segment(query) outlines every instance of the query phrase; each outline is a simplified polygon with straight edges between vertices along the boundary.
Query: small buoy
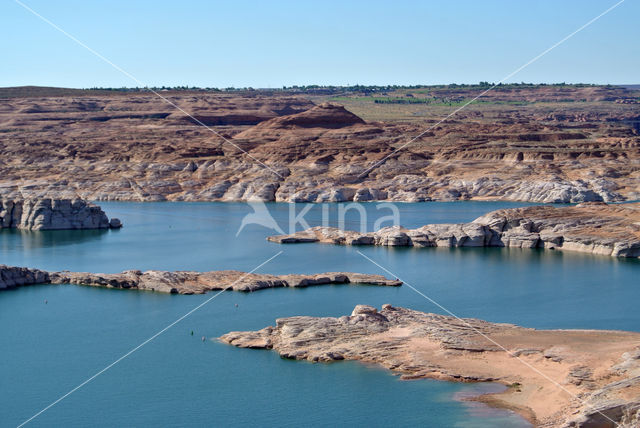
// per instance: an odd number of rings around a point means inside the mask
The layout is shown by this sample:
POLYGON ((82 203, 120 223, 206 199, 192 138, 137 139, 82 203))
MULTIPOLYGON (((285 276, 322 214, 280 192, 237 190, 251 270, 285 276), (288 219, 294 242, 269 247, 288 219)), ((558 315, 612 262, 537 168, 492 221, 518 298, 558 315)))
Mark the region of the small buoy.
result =
POLYGON ((191 334, 192 337, 194 334, 194 333, 192 330, 190 334, 191 334))
POLYGON ((203 343, 206 339, 205 336, 202 336, 202 341, 203 343))
POLYGON ((235 305, 236 309, 238 306, 237 302, 235 305))

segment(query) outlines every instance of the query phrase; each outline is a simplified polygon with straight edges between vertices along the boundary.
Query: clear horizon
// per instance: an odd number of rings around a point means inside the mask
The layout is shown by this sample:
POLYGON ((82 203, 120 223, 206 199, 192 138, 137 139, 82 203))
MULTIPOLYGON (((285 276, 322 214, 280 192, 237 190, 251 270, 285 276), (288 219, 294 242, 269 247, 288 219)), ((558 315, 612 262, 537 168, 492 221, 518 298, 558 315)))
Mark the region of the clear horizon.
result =
MULTIPOLYGON (((27 6, 140 80, 140 84, 120 72, 15 2, 3 2, 0 6, 3 64, 0 74, 0 86, 50 86, 70 88, 168 86, 280 88, 284 86, 423 85, 459 83, 497 82, 616 3, 604 0, 518 3, 496 0, 479 3, 468 0, 426 3, 406 1, 395 2, 392 7, 382 1, 342 3, 331 1, 316 5, 284 1, 266 4, 257 2, 211 3, 195 1, 188 4, 142 1, 130 4, 122 0, 101 4, 76 0, 54 3, 38 0, 23 0, 27 6)), ((630 85, 639 83, 640 47, 640 28, 636 22, 640 12, 640 2, 628 0, 511 78, 505 83, 533 82, 630 85)))

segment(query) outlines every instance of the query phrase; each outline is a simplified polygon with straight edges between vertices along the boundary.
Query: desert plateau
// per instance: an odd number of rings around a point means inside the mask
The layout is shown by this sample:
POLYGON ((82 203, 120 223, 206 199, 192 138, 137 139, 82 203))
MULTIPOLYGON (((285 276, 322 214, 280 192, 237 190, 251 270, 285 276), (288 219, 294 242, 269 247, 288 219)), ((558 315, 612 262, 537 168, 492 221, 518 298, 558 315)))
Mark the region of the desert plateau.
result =
POLYGON ((257 199, 268 201, 303 202, 468 200, 472 199, 544 202, 626 201, 640 198, 640 91, 620 87, 567 85, 503 85, 482 96, 484 87, 433 87, 368 91, 314 90, 267 90, 219 92, 168 91, 159 93, 163 98, 148 92, 122 92, 80 91, 76 94, 46 96, 47 90, 0 90, 0 154, 6 161, 0 167, 0 195, 7 197, 23 196, 78 197, 91 200, 169 201, 237 201, 257 199), (477 98, 472 104, 448 119, 447 111, 477 98))

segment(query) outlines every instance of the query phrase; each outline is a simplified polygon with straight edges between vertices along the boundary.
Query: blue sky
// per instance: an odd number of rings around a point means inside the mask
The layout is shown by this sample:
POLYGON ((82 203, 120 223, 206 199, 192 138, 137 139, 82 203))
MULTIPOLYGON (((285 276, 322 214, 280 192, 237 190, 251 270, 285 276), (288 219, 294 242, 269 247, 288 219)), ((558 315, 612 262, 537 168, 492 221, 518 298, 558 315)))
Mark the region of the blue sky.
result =
MULTIPOLYGON (((493 82, 501 79, 614 4, 618 0, 463 1, 271 1, 85 1, 22 0, 26 4, 149 86, 178 85, 222 87, 233 86, 273 87, 308 84, 420 84, 493 82)), ((75 87, 139 86, 134 82, 11 0, 0 0, 0 86, 35 85, 75 87)), ((627 0, 617 8, 509 80, 534 82, 640 83, 640 0, 627 0)))

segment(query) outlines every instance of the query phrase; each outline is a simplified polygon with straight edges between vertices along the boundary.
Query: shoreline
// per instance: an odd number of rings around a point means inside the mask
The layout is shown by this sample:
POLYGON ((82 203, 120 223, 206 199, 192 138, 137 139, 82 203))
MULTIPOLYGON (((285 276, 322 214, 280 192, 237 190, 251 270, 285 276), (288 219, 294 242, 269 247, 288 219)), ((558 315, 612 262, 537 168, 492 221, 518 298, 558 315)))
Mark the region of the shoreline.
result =
POLYGON ((483 404, 491 408, 506 410, 512 411, 517 414, 523 419, 528 422, 533 426, 537 426, 538 422, 534 412, 529 407, 513 405, 499 398, 500 393, 488 393, 468 398, 467 401, 475 401, 483 404))
MULTIPOLYGON (((444 376, 441 374, 427 374, 415 376, 391 370, 392 374, 398 376, 399 380, 408 382, 412 381, 431 380, 454 383, 473 384, 487 383, 500 385, 504 387, 504 391, 494 392, 481 392, 462 397, 451 396, 453 400, 463 402, 478 402, 490 408, 501 410, 508 410, 517 414, 524 420, 535 426, 538 422, 535 414, 530 407, 511 403, 500 397, 510 393, 510 389, 513 385, 498 379, 488 380, 467 380, 452 376, 444 376)), ((374 366, 383 369, 390 370, 382 364, 358 361, 360 363, 369 366, 374 366)))
MULTIPOLYGON (((622 196, 614 200, 597 199, 593 200, 545 200, 520 198, 516 197, 512 198, 502 195, 491 196, 449 197, 433 197, 423 198, 414 193, 406 191, 402 197, 396 198, 373 198, 364 200, 350 199, 319 199, 261 198, 255 195, 239 198, 193 198, 169 197, 148 198, 135 196, 129 197, 114 197, 108 196, 96 197, 91 193, 82 194, 81 199, 94 203, 113 202, 154 203, 178 203, 182 202, 195 203, 209 203, 213 202, 226 203, 244 203, 258 201, 267 204, 273 203, 292 204, 307 204, 374 203, 408 203, 406 204, 437 202, 441 203, 450 202, 497 202, 522 203, 540 205, 575 205, 583 203, 604 203, 612 205, 634 203, 640 202, 638 198, 622 196)), ((69 191, 51 192, 47 191, 37 192, 30 192, 22 190, 0 194, 0 200, 5 199, 11 200, 25 197, 31 199, 70 199, 77 198, 77 191, 69 191)))
POLYGON ((402 281, 389 279, 381 275, 346 272, 329 272, 317 274, 289 274, 279 275, 248 273, 229 270, 201 272, 191 271, 163 271, 151 270, 143 272, 138 270, 130 270, 119 273, 110 274, 62 271, 52 272, 29 268, 0 265, 0 291, 14 289, 18 287, 33 285, 51 285, 74 284, 86 286, 161 292, 172 294, 204 294, 210 291, 228 291, 251 292, 272 288, 302 288, 311 286, 349 284, 396 287, 402 285, 402 281))
POLYGON ((640 204, 636 203, 612 205, 601 203, 585 203, 573 206, 557 207, 546 205, 537 205, 492 211, 477 218, 471 222, 454 224, 449 223, 430 224, 414 229, 409 229, 398 226, 385 227, 375 232, 365 233, 320 226, 291 234, 270 236, 266 240, 281 244, 312 243, 359 246, 420 247, 496 247, 537 248, 588 253, 617 257, 640 258, 640 204))
POLYGON ((610 330, 539 330, 508 324, 492 323, 476 319, 462 319, 384 305, 381 311, 365 305, 357 305, 351 315, 337 318, 301 316, 277 319, 276 324, 258 331, 231 332, 219 337, 220 341, 237 347, 275 350, 282 358, 318 362, 353 360, 378 365, 400 375, 400 379, 407 380, 427 378, 460 382, 496 382, 507 386, 504 392, 479 395, 478 401, 515 411, 536 425, 559 427, 568 425, 583 426, 612 419, 624 426, 631 426, 640 419, 640 333, 610 330))
MULTIPOLYGON (((427 374, 420 376, 406 376, 400 373, 394 372, 394 374, 398 375, 402 381, 418 381, 426 379, 446 382, 471 384, 488 383, 500 384, 506 388, 500 392, 489 392, 476 394, 461 398, 457 398, 453 397, 454 400, 459 401, 477 402, 487 406, 487 407, 502 410, 508 410, 517 414, 523 419, 528 422, 533 426, 538 426, 539 422, 534 411, 528 406, 514 404, 503 398, 512 392, 510 390, 512 384, 497 379, 493 380, 480 380, 476 381, 470 380, 462 380, 453 376, 444 376, 435 374, 431 375, 427 374)), ((381 368, 386 368, 382 365, 377 365, 381 368)))

